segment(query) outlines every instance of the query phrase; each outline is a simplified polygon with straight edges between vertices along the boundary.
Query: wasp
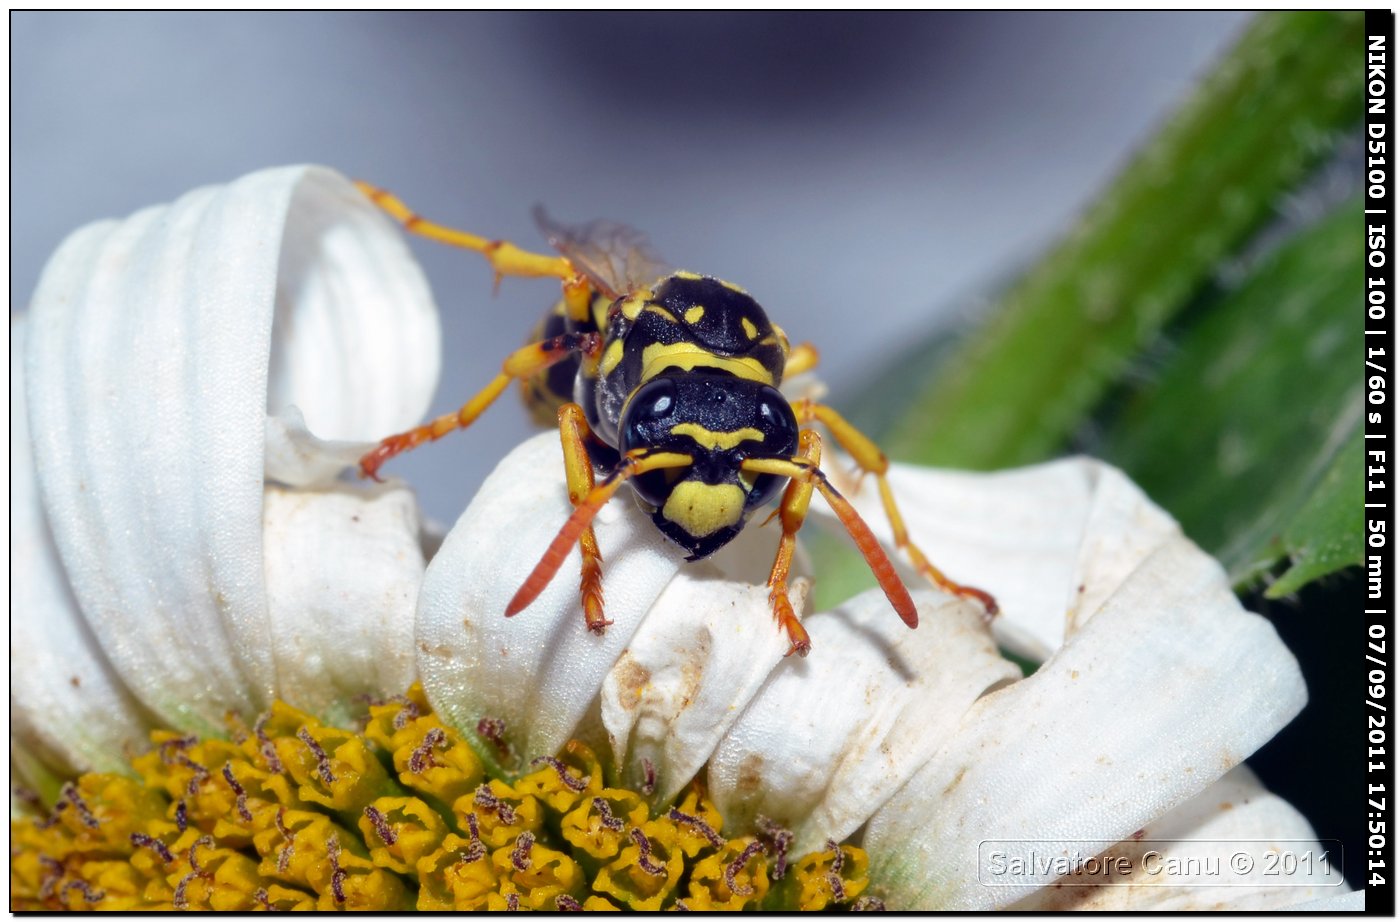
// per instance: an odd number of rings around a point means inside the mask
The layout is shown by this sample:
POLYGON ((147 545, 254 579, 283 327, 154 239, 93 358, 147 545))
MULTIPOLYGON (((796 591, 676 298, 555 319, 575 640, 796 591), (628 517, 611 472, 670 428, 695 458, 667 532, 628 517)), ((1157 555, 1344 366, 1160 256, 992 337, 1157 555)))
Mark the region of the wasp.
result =
POLYGON ((581 226, 558 225, 537 208, 534 218, 557 255, 529 252, 507 241, 489 239, 425 220, 390 192, 359 182, 360 190, 411 233, 484 255, 499 281, 505 276, 559 278, 563 296, 536 326, 528 345, 506 357, 499 375, 456 412, 383 440, 360 460, 361 476, 376 478, 382 463, 398 454, 468 426, 515 381, 537 421, 558 424, 572 513, 507 607, 507 618, 524 610, 551 581, 575 545, 581 550, 580 601, 588 630, 601 634, 610 623, 604 613, 601 558, 591 520, 625 483, 658 529, 695 560, 709 556, 737 536, 755 512, 782 494, 774 513, 783 527, 767 585, 772 612, 791 644, 788 653, 808 654, 811 642, 788 599, 788 577, 796 542, 815 489, 847 530, 900 618, 912 629, 919 619, 911 597, 869 528, 821 470, 822 439, 811 424, 820 422, 863 472, 874 476, 897 545, 918 571, 947 592, 981 601, 989 618, 997 608, 990 594, 948 579, 911 541, 886 478, 889 461, 876 445, 832 408, 807 398, 790 402, 777 390, 785 377, 815 368, 819 355, 810 344, 793 345, 752 296, 731 282, 671 268, 654 254, 642 234, 620 224, 597 221, 581 226))

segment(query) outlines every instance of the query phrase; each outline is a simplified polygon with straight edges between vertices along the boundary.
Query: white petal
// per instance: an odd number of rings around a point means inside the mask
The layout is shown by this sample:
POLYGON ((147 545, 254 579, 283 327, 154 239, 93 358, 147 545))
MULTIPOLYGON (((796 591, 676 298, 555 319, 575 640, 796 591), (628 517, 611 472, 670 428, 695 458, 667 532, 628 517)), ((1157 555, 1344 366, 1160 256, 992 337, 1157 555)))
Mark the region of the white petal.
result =
POLYGON ((564 484, 562 455, 557 434, 544 433, 521 444, 499 464, 448 535, 427 569, 419 602, 417 628, 420 676, 436 711, 472 738, 482 717, 503 719, 517 754, 527 758, 554 753, 570 738, 645 614, 679 568, 682 557, 626 495, 618 495, 597 516, 595 524, 603 560, 605 615, 614 622, 601 637, 586 630, 578 598, 580 558, 577 547, 533 604, 513 618, 505 619, 503 611, 572 511, 564 484))
POLYGON ((378 443, 371 441, 325 440, 311 433, 299 408, 290 404, 278 413, 266 417, 264 473, 269 481, 295 487, 308 487, 329 482, 347 468, 355 466, 362 457, 378 443))
MULTIPOLYGON (((993 593, 1002 609, 993 626, 1004 646, 1032 659, 1043 660, 1063 642, 1066 633, 1087 619, 1149 553, 1181 533, 1178 525, 1118 470, 1095 460, 1081 457, 991 474, 949 471, 894 464, 888 478, 911 536, 933 563, 954 580, 993 593)), ((901 566, 873 478, 867 478, 849 498, 901 566)), ((833 519, 826 505, 815 500, 811 509, 826 522, 833 519)), ((850 462, 837 456, 831 469, 847 468, 850 462)))
POLYGON ((1364 912, 1366 908, 1366 890, 1357 890, 1301 903, 1277 907, 1274 911, 1292 911, 1314 913, 1353 912, 1364 912))
POLYGON ((266 415, 294 402, 306 412, 312 429, 329 439, 363 439, 412 424, 426 407, 437 368, 437 327, 425 284, 394 227, 339 176, 319 167, 296 167, 255 173, 227 186, 195 190, 171 205, 147 209, 123 221, 90 225, 69 237, 50 261, 34 296, 26 366, 31 386, 29 408, 43 500, 74 595, 121 677, 144 703, 175 726, 201 731, 219 728, 227 710, 261 708, 273 693, 275 674, 263 573, 262 508, 266 415))
POLYGON ((1007 886, 983 887, 975 875, 978 843, 1006 839, 1014 854, 1076 841, 1093 853, 1111 845, 1197 793, 1260 746, 1301 709, 1307 697, 1296 663, 1266 620, 1242 611, 1218 565, 1183 538, 1151 555, 1093 617, 1032 676, 978 700, 944 748, 871 819, 864 841, 872 857, 872 874, 888 884, 892 904, 913 908, 974 908, 1007 904, 1052 881, 1054 875, 1028 874, 1007 886))
POLYGON ((418 515, 413 495, 401 486, 365 490, 347 487, 321 491, 298 491, 268 486, 264 505, 265 569, 277 673, 278 697, 342 726, 352 717, 357 696, 404 692, 415 679, 414 612, 425 563, 418 542, 418 515))
POLYGON ((10 554, 11 732, 19 745, 63 773, 122 770, 124 748, 140 746, 146 739, 147 724, 141 709, 101 653, 70 592, 41 508, 33 466, 25 405, 23 350, 25 323, 21 320, 11 323, 10 411, 10 554))
POLYGON ((729 827, 747 828, 759 813, 795 831, 794 854, 820 848, 827 837, 845 839, 934 753, 976 698, 993 685, 1020 676, 1020 670, 1000 656, 976 606, 927 591, 914 592, 921 625, 912 631, 896 617, 882 591, 870 590, 832 612, 816 614, 804 622, 812 638, 812 652, 805 660, 784 662, 724 738, 709 765, 709 788, 729 827))
POLYGON ((1309 822, 1285 800, 1267 791, 1248 768, 1240 766, 1199 794, 1141 829, 1142 834, 1108 849, 1098 866, 1111 872, 1067 876, 1008 908, 1018 911, 1100 910, 1129 911, 1148 909, 1178 911, 1220 910, 1247 911, 1282 908, 1336 894, 1346 888, 1340 865, 1341 855, 1318 842, 1309 822))
MULTIPOLYGON (((685 565, 665 589, 602 685, 600 715, 625 783, 637 790, 644 780, 643 759, 655 768, 655 802, 668 803, 700 770, 724 734, 773 669, 789 668, 783 657, 790 644, 772 616, 766 585, 727 580, 719 567, 709 562, 685 565)), ((800 614, 809 584, 802 579, 791 586, 790 601, 800 614)), ((743 531, 729 547, 742 543, 761 551, 754 538, 769 538, 754 527, 743 531)), ((816 650, 813 656, 840 657, 843 651, 833 647, 816 650)), ((749 555, 762 560, 762 552, 749 555)))

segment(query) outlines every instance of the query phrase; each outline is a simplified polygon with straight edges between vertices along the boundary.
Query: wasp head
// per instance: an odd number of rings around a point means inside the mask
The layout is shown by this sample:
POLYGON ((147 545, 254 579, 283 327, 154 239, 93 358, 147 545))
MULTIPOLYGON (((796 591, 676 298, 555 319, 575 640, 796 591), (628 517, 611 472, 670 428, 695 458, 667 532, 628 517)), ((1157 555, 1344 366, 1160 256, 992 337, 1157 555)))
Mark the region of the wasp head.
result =
POLYGON ((739 533, 752 512, 772 499, 781 487, 782 477, 741 471, 740 464, 748 457, 791 457, 797 448, 798 426, 790 405, 775 388, 762 383, 698 369, 689 373, 657 376, 637 389, 624 406, 620 421, 619 450, 625 453, 638 448, 687 454, 693 459, 690 466, 649 472, 630 481, 640 505, 651 514, 657 527, 695 560, 711 555, 739 533))

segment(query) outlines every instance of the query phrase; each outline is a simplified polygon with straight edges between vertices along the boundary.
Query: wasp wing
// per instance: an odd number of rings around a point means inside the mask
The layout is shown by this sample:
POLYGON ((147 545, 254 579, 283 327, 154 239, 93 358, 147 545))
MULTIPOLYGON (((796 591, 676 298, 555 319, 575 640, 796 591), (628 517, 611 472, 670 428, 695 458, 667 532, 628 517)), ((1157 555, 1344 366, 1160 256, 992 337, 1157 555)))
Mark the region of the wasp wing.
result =
POLYGON ((552 246, 593 283, 596 289, 607 297, 614 299, 652 285, 659 279, 672 273, 673 269, 653 251, 647 239, 641 232, 622 224, 600 220, 581 225, 566 225, 553 221, 541 206, 536 206, 533 215, 537 225, 552 246))

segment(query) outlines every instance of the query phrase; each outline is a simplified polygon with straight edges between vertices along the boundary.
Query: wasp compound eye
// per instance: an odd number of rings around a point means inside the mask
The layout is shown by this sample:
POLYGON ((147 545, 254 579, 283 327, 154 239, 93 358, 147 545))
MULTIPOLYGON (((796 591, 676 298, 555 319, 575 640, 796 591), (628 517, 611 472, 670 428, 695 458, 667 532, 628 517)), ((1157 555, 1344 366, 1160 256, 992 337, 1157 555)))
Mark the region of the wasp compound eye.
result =
POLYGON ((677 410, 678 389, 674 380, 668 377, 659 377, 641 386, 628 402, 621 421, 619 450, 624 453, 637 448, 655 448, 667 436, 671 426, 671 419, 677 410))
POLYGON ((798 426, 795 415, 788 401, 774 388, 764 386, 757 396, 756 410, 760 428, 764 434, 763 442, 765 451, 777 455, 789 455, 796 451, 798 443, 798 426))

